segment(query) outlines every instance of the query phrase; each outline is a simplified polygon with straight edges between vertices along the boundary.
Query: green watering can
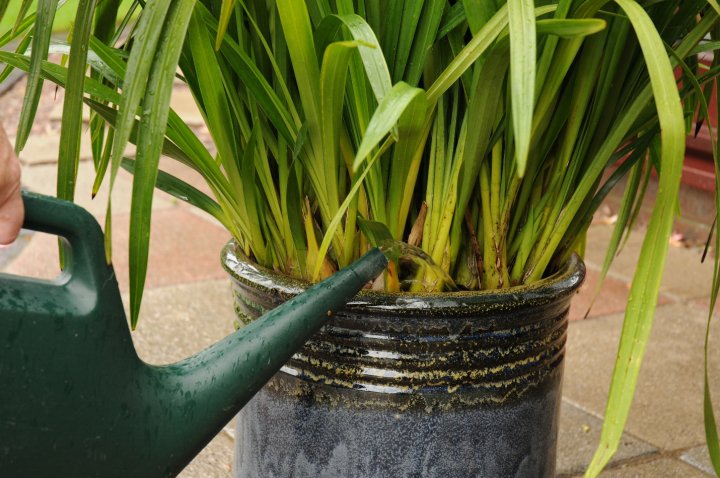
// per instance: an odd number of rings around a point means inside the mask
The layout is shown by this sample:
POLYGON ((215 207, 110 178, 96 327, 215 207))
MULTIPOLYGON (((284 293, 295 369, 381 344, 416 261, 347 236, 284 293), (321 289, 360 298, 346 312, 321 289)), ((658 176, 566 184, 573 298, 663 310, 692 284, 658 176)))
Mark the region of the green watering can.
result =
POLYGON ((364 285, 382 271, 388 262, 378 250, 371 251, 354 264, 201 352, 173 365, 155 366, 142 362, 134 349, 114 272, 105 262, 101 229, 89 213, 71 203, 29 193, 24 196, 26 211, 25 228, 62 236, 71 247, 65 272, 53 282, 0 274, 0 477, 151 477, 177 475, 287 360, 322 326, 330 312, 342 308, 364 285))

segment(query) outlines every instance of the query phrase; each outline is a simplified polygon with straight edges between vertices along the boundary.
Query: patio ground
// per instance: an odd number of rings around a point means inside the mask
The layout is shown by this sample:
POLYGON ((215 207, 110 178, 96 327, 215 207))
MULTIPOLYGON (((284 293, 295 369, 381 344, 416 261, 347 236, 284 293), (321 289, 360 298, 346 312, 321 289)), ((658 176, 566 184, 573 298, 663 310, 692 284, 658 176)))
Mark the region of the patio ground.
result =
MULTIPOLYGON (((603 477, 700 477, 712 474, 704 444, 702 408, 703 338, 712 265, 700 263, 701 249, 673 243, 668 258, 662 293, 630 417, 618 452, 603 477)), ((213 219, 160 192, 154 202, 149 272, 140 323, 133 337, 141 358, 153 363, 166 363, 184 358, 221 338, 233 330, 233 312, 228 280, 219 262, 219 250, 230 237, 213 219)), ((606 280, 590 314, 583 320, 597 281, 605 247, 612 231, 612 211, 604 211, 603 217, 591 226, 587 248, 588 278, 573 304, 568 338, 558 457, 558 477, 579 476, 587 464, 598 441, 606 397, 627 295, 643 233, 641 229, 633 233, 606 280)), ((28 145, 22 154, 24 187, 37 192, 53 195, 63 93, 46 84, 43 102, 28 145)), ((52 279, 58 272, 55 240, 49 235, 24 233, 14 246, 0 249, 0 272, 52 279)), ((114 197, 113 223, 114 263, 119 282, 127 304, 127 231, 131 178, 121 171, 114 197)), ((231 474, 234 440, 230 425, 182 472, 182 478, 227 477, 231 474)), ((93 170, 88 143, 84 146, 79 173, 77 202, 103 222, 106 200, 104 194, 90 200, 93 170)), ((15 132, 24 86, 21 80, 0 98, 0 120, 12 138, 15 132)), ((174 92, 173 105, 204 141, 208 139, 189 92, 179 85, 174 92)), ((714 397, 720 397, 720 349, 713 347, 714 397)), ((170 162, 163 162, 164 169, 184 176, 189 181, 202 189, 199 179, 170 162)))

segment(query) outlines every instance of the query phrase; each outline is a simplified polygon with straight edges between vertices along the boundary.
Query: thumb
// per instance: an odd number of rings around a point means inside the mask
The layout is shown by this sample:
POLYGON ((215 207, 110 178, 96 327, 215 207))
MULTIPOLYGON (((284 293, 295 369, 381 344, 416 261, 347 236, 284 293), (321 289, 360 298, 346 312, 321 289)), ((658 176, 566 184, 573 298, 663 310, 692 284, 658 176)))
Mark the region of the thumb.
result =
POLYGON ((15 190, 8 195, 6 200, 0 206, 0 245, 6 245, 12 243, 17 237, 23 222, 24 216, 24 207, 20 192, 19 184, 15 190))

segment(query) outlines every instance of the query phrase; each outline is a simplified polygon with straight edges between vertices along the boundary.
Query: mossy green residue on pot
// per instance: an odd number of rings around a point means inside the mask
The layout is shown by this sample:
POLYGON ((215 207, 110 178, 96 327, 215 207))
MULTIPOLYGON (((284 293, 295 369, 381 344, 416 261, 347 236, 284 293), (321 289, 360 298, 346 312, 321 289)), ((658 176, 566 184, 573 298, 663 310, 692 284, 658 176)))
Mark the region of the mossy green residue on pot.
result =
MULTIPOLYGON (((337 313, 282 369, 285 374, 319 385, 324 392, 315 391, 313 400, 341 401, 351 406, 358 406, 358 395, 349 400, 343 390, 352 391, 363 390, 381 394, 398 395, 390 402, 401 408, 413 407, 432 408, 451 406, 474 406, 479 403, 501 403, 526 395, 541 386, 562 362, 567 326, 567 313, 571 296, 582 281, 584 269, 580 260, 574 257, 565 270, 538 284, 500 291, 406 294, 391 294, 363 291, 342 311, 337 313), (432 395, 444 393, 442 401, 434 400, 432 395)), ((305 283, 260 268, 241 257, 230 243, 224 252, 225 266, 232 275, 236 309, 243 321, 249 321, 303 290, 305 283)), ((303 385, 276 378, 271 382, 270 389, 283 389, 284 393, 302 394, 303 385)), ((387 404, 386 396, 379 400, 371 393, 360 397, 364 407, 371 402, 387 404)))

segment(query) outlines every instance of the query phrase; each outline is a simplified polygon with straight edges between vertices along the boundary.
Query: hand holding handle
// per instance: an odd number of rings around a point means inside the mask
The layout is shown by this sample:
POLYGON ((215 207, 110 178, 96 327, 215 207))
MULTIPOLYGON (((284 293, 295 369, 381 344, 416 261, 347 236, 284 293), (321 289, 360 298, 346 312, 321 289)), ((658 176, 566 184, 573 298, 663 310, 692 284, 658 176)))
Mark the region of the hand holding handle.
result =
POLYGON ((24 228, 56 235, 67 241, 69 246, 64 272, 58 279, 50 281, 0 274, 0 311, 6 314, 19 314, 31 312, 75 315, 82 312, 81 304, 89 304, 92 299, 97 297, 99 292, 103 287, 114 285, 114 272, 105 259, 102 231, 94 218, 82 208, 72 203, 28 192, 23 192, 25 211, 24 228))

